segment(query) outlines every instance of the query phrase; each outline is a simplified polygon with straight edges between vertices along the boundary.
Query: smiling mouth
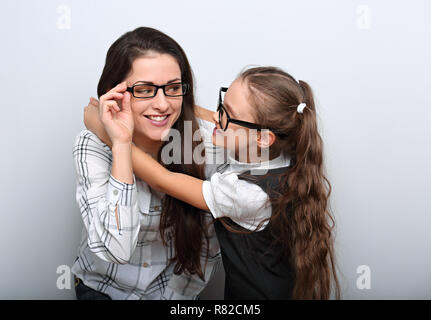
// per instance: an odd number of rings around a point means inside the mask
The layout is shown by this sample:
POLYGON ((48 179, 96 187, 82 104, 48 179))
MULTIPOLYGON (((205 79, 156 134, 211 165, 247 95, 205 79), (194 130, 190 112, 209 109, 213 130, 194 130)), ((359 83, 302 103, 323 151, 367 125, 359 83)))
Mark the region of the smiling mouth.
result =
POLYGON ((167 115, 143 115, 147 118, 153 121, 161 122, 165 120, 168 116, 169 118, 169 114, 167 115))

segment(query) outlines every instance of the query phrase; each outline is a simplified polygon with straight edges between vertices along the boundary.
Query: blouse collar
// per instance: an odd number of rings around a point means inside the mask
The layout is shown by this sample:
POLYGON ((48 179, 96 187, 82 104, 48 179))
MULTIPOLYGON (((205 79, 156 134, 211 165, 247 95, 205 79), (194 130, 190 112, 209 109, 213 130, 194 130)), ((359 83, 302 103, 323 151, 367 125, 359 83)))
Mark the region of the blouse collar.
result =
POLYGON ((275 158, 271 160, 265 161, 258 163, 247 163, 238 161, 231 156, 230 152, 227 152, 227 162, 231 170, 237 172, 242 172, 252 170, 266 169, 266 170, 279 168, 282 167, 288 167, 290 164, 290 157, 287 157, 282 154, 275 158))

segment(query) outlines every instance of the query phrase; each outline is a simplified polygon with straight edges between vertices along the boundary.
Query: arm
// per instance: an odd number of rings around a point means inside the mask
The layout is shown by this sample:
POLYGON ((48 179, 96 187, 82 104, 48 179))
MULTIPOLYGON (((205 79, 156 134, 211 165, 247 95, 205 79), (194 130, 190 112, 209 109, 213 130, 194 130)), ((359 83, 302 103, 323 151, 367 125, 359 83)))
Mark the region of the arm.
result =
POLYGON ((203 180, 198 179, 181 173, 171 172, 165 168, 149 155, 134 145, 133 144, 132 151, 133 167, 137 176, 146 181, 149 185, 155 189, 203 210, 209 211, 202 193, 202 188, 203 180))
POLYGON ((133 130, 133 121, 130 108, 130 95, 121 93, 125 87, 124 83, 119 85, 101 97, 99 112, 100 121, 104 126, 113 145, 111 152, 93 133, 84 130, 75 141, 74 154, 78 180, 77 191, 77 200, 85 226, 88 232, 88 245, 95 254, 106 261, 120 263, 127 263, 135 248, 139 231, 139 210, 137 204, 137 197, 132 168, 131 151, 131 137, 133 130), (123 100, 123 110, 119 110, 116 100, 123 100))
POLYGON ((122 264, 127 263, 135 249, 139 232, 139 209, 137 201, 136 184, 127 184, 119 181, 113 177, 110 170, 112 157, 109 149, 90 131, 84 130, 77 136, 73 150, 73 154, 77 177, 76 198, 83 222, 88 234, 87 239, 88 245, 91 251, 104 261, 122 264))
POLYGON ((195 105, 195 109, 194 107, 196 117, 210 122, 214 122, 213 117, 214 111, 209 110, 199 106, 195 105))
MULTIPOLYGON (((171 172, 166 169, 150 156, 136 146, 132 145, 132 163, 135 174, 156 190, 163 192, 203 210, 208 211, 208 208, 203 197, 202 190, 202 180, 183 174, 171 172)), ((96 134, 104 142, 111 148, 112 144, 105 130, 97 115, 98 111, 98 102, 94 98, 85 109, 84 121, 87 128, 96 134)), ((205 118, 209 121, 211 111, 200 107, 196 106, 195 110, 196 114, 205 118)))
POLYGON ((112 148, 112 155, 113 159, 112 172, 113 176, 119 180, 130 184, 133 183, 133 174, 131 154, 131 149, 133 130, 133 120, 131 112, 130 95, 126 90, 126 84, 124 82, 119 84, 105 94, 100 99, 100 108, 98 100, 90 97, 90 104, 84 109, 84 122, 87 128, 94 126, 94 130, 99 137, 103 141, 112 148), (122 101, 123 108, 120 111, 117 101, 122 101))
MULTIPOLYGON (((84 123, 87 129, 91 131, 97 135, 99 139, 112 148, 112 143, 110 139, 99 118, 99 102, 96 98, 91 97, 88 105, 84 109, 84 123)), ((213 122, 213 111, 206 109, 196 105, 195 108, 195 117, 211 122, 213 122)))
POLYGON ((96 98, 91 97, 88 105, 84 109, 84 122, 85 126, 88 130, 92 132, 103 142, 111 148, 112 147, 112 143, 99 117, 99 102, 96 98))

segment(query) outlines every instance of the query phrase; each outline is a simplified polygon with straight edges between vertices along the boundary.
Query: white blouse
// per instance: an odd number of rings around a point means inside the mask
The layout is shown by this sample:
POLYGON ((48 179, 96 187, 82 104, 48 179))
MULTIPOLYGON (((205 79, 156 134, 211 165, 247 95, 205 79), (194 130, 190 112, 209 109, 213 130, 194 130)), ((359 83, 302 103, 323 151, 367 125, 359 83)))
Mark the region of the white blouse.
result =
MULTIPOLYGON (((202 190, 204 198, 208 207, 214 218, 227 217, 231 218, 234 222, 249 230, 255 230, 261 221, 270 217, 272 212, 271 207, 267 193, 257 185, 244 180, 238 179, 237 175, 249 170, 268 169, 274 169, 282 167, 286 167, 290 165, 290 159, 281 155, 275 159, 260 163, 244 163, 237 161, 227 153, 227 162, 225 166, 219 167, 218 172, 214 173, 211 178, 203 183, 202 190)), ((267 225, 266 221, 259 230, 261 230, 267 225)))

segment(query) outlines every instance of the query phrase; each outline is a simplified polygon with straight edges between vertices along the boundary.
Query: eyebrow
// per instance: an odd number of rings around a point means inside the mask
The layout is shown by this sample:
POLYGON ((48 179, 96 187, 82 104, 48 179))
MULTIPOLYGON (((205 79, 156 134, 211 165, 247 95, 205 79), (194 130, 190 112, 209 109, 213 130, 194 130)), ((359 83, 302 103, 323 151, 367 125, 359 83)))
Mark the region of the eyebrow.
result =
MULTIPOLYGON (((149 81, 138 81, 133 84, 134 85, 140 83, 144 84, 155 85, 153 82, 149 81)), ((174 82, 181 81, 181 79, 180 78, 177 78, 170 80, 165 84, 169 84, 174 82)))

